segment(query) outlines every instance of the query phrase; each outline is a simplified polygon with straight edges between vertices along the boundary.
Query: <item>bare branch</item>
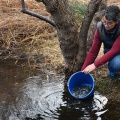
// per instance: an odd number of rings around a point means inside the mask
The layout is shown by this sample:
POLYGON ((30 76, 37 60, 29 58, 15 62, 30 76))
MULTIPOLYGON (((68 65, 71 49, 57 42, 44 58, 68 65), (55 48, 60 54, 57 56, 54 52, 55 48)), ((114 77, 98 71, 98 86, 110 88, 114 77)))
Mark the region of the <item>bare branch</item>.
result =
POLYGON ((50 24, 54 27, 56 26, 54 22, 54 21, 51 20, 46 17, 33 12, 26 9, 25 3, 24 0, 22 0, 22 12, 29 15, 36 17, 44 21, 45 21, 50 24))

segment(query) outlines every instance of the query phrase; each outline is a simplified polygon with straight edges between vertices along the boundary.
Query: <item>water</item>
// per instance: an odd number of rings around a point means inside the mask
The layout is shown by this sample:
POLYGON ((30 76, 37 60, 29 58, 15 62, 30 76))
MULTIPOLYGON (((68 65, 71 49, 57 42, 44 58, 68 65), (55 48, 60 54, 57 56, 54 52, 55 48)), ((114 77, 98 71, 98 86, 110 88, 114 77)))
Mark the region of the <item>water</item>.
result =
POLYGON ((58 75, 52 72, 45 69, 37 70, 28 70, 23 64, 25 63, 20 63, 19 65, 15 65, 10 62, 6 62, 8 63, 0 64, 0 74, 1 72, 0 79, 0 120, 120 120, 120 112, 119 103, 113 103, 109 101, 108 100, 105 96, 101 95, 99 92, 95 91, 94 95, 92 98, 85 100, 78 100, 72 97, 69 93, 65 84, 64 77, 64 75, 58 75))
POLYGON ((92 86, 91 85, 83 84, 79 86, 74 88, 73 89, 72 93, 74 94, 72 95, 76 97, 74 98, 82 98, 89 94, 91 92, 92 88, 92 86))

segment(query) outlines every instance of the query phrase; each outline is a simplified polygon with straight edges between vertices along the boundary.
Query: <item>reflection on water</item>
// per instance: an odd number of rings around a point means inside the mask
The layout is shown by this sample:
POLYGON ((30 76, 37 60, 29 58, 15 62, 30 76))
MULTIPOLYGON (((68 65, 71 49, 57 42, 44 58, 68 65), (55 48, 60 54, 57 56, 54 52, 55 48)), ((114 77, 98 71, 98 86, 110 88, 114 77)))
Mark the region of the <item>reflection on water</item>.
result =
MULTIPOLYGON (((60 115, 62 118, 61 114, 67 114, 72 117, 75 114, 81 114, 79 117, 86 120, 91 118, 91 114, 97 113, 96 111, 98 111, 102 110, 107 103, 107 98, 100 95, 96 92, 93 99, 89 101, 84 102, 79 100, 74 99, 70 99, 67 101, 63 101, 64 84, 63 83, 64 77, 58 76, 54 76, 54 78, 48 78, 51 80, 46 81, 46 78, 39 76, 32 76, 34 77, 29 77, 26 81, 19 94, 19 95, 16 100, 16 109, 19 110, 19 115, 12 112, 12 114, 8 118, 12 120, 15 116, 15 119, 17 115, 19 117, 16 119, 22 118, 22 119, 26 118, 27 119, 34 118, 48 120, 58 120, 60 115), (71 114, 72 112, 72 116, 71 114)), ((64 115, 64 116, 61 120, 66 116, 64 115)), ((96 115, 99 116, 102 114, 98 115, 98 114, 96 115)))
POLYGON ((82 98, 87 95, 89 94, 92 89, 92 86, 91 85, 83 84, 79 86, 74 88, 73 89, 72 93, 74 94, 72 95, 76 97, 74 98, 82 98))
POLYGON ((28 117, 33 118, 38 114, 40 114, 39 116, 42 118, 46 119, 47 118, 51 118, 53 119, 58 118, 57 107, 58 109, 61 105, 64 106, 65 104, 62 100, 63 86, 64 85, 60 83, 62 82, 57 80, 51 81, 53 80, 47 81, 45 80, 47 79, 42 78, 39 76, 35 76, 31 78, 28 78, 26 84, 25 84, 23 89, 22 90, 24 96, 20 97, 23 100, 21 104, 19 97, 17 103, 20 103, 16 105, 19 107, 17 108, 21 109, 21 115, 25 114, 24 117, 28 117), (28 106, 28 99, 30 104, 28 106), (26 100, 27 98, 27 102, 26 100))
POLYGON ((111 110, 108 108, 104 107, 108 104, 108 99, 104 96, 103 96, 96 91, 95 90, 94 96, 89 99, 85 100, 78 100, 72 97, 69 93, 67 89, 64 84, 64 75, 58 75, 49 71, 44 70, 28 71, 22 68, 21 66, 11 67, 7 65, 6 67, 1 65, 0 72, 2 73, 0 77, 0 93, 1 97, 0 102, 0 120, 79 120, 103 120, 108 119, 112 120, 114 117, 114 113, 113 113, 109 115, 108 109, 111 110))

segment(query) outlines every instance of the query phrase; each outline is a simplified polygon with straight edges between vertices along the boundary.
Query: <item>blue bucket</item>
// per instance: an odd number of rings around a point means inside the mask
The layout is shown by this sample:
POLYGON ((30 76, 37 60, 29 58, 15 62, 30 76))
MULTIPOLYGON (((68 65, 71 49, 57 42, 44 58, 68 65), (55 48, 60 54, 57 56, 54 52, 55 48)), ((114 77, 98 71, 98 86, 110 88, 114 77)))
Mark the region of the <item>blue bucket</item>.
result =
POLYGON ((94 93, 94 79, 92 75, 90 74, 86 74, 83 72, 77 72, 72 75, 71 76, 68 81, 68 89, 70 94, 77 99, 85 99, 91 97, 94 93), (85 89, 83 90, 87 89, 87 92, 83 91, 82 90, 82 95, 79 95, 81 90, 85 89), (75 93, 76 91, 77 89, 77 93, 75 93))

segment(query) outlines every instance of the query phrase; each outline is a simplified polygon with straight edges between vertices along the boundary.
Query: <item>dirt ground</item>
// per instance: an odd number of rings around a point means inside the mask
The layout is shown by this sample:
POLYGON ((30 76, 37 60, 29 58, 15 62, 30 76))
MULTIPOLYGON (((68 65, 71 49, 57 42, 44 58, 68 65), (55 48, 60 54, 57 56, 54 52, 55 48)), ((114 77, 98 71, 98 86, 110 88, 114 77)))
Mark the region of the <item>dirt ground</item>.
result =
POLYGON ((115 4, 113 5, 118 5, 120 8, 120 0, 107 0, 108 4, 108 5, 115 4))

